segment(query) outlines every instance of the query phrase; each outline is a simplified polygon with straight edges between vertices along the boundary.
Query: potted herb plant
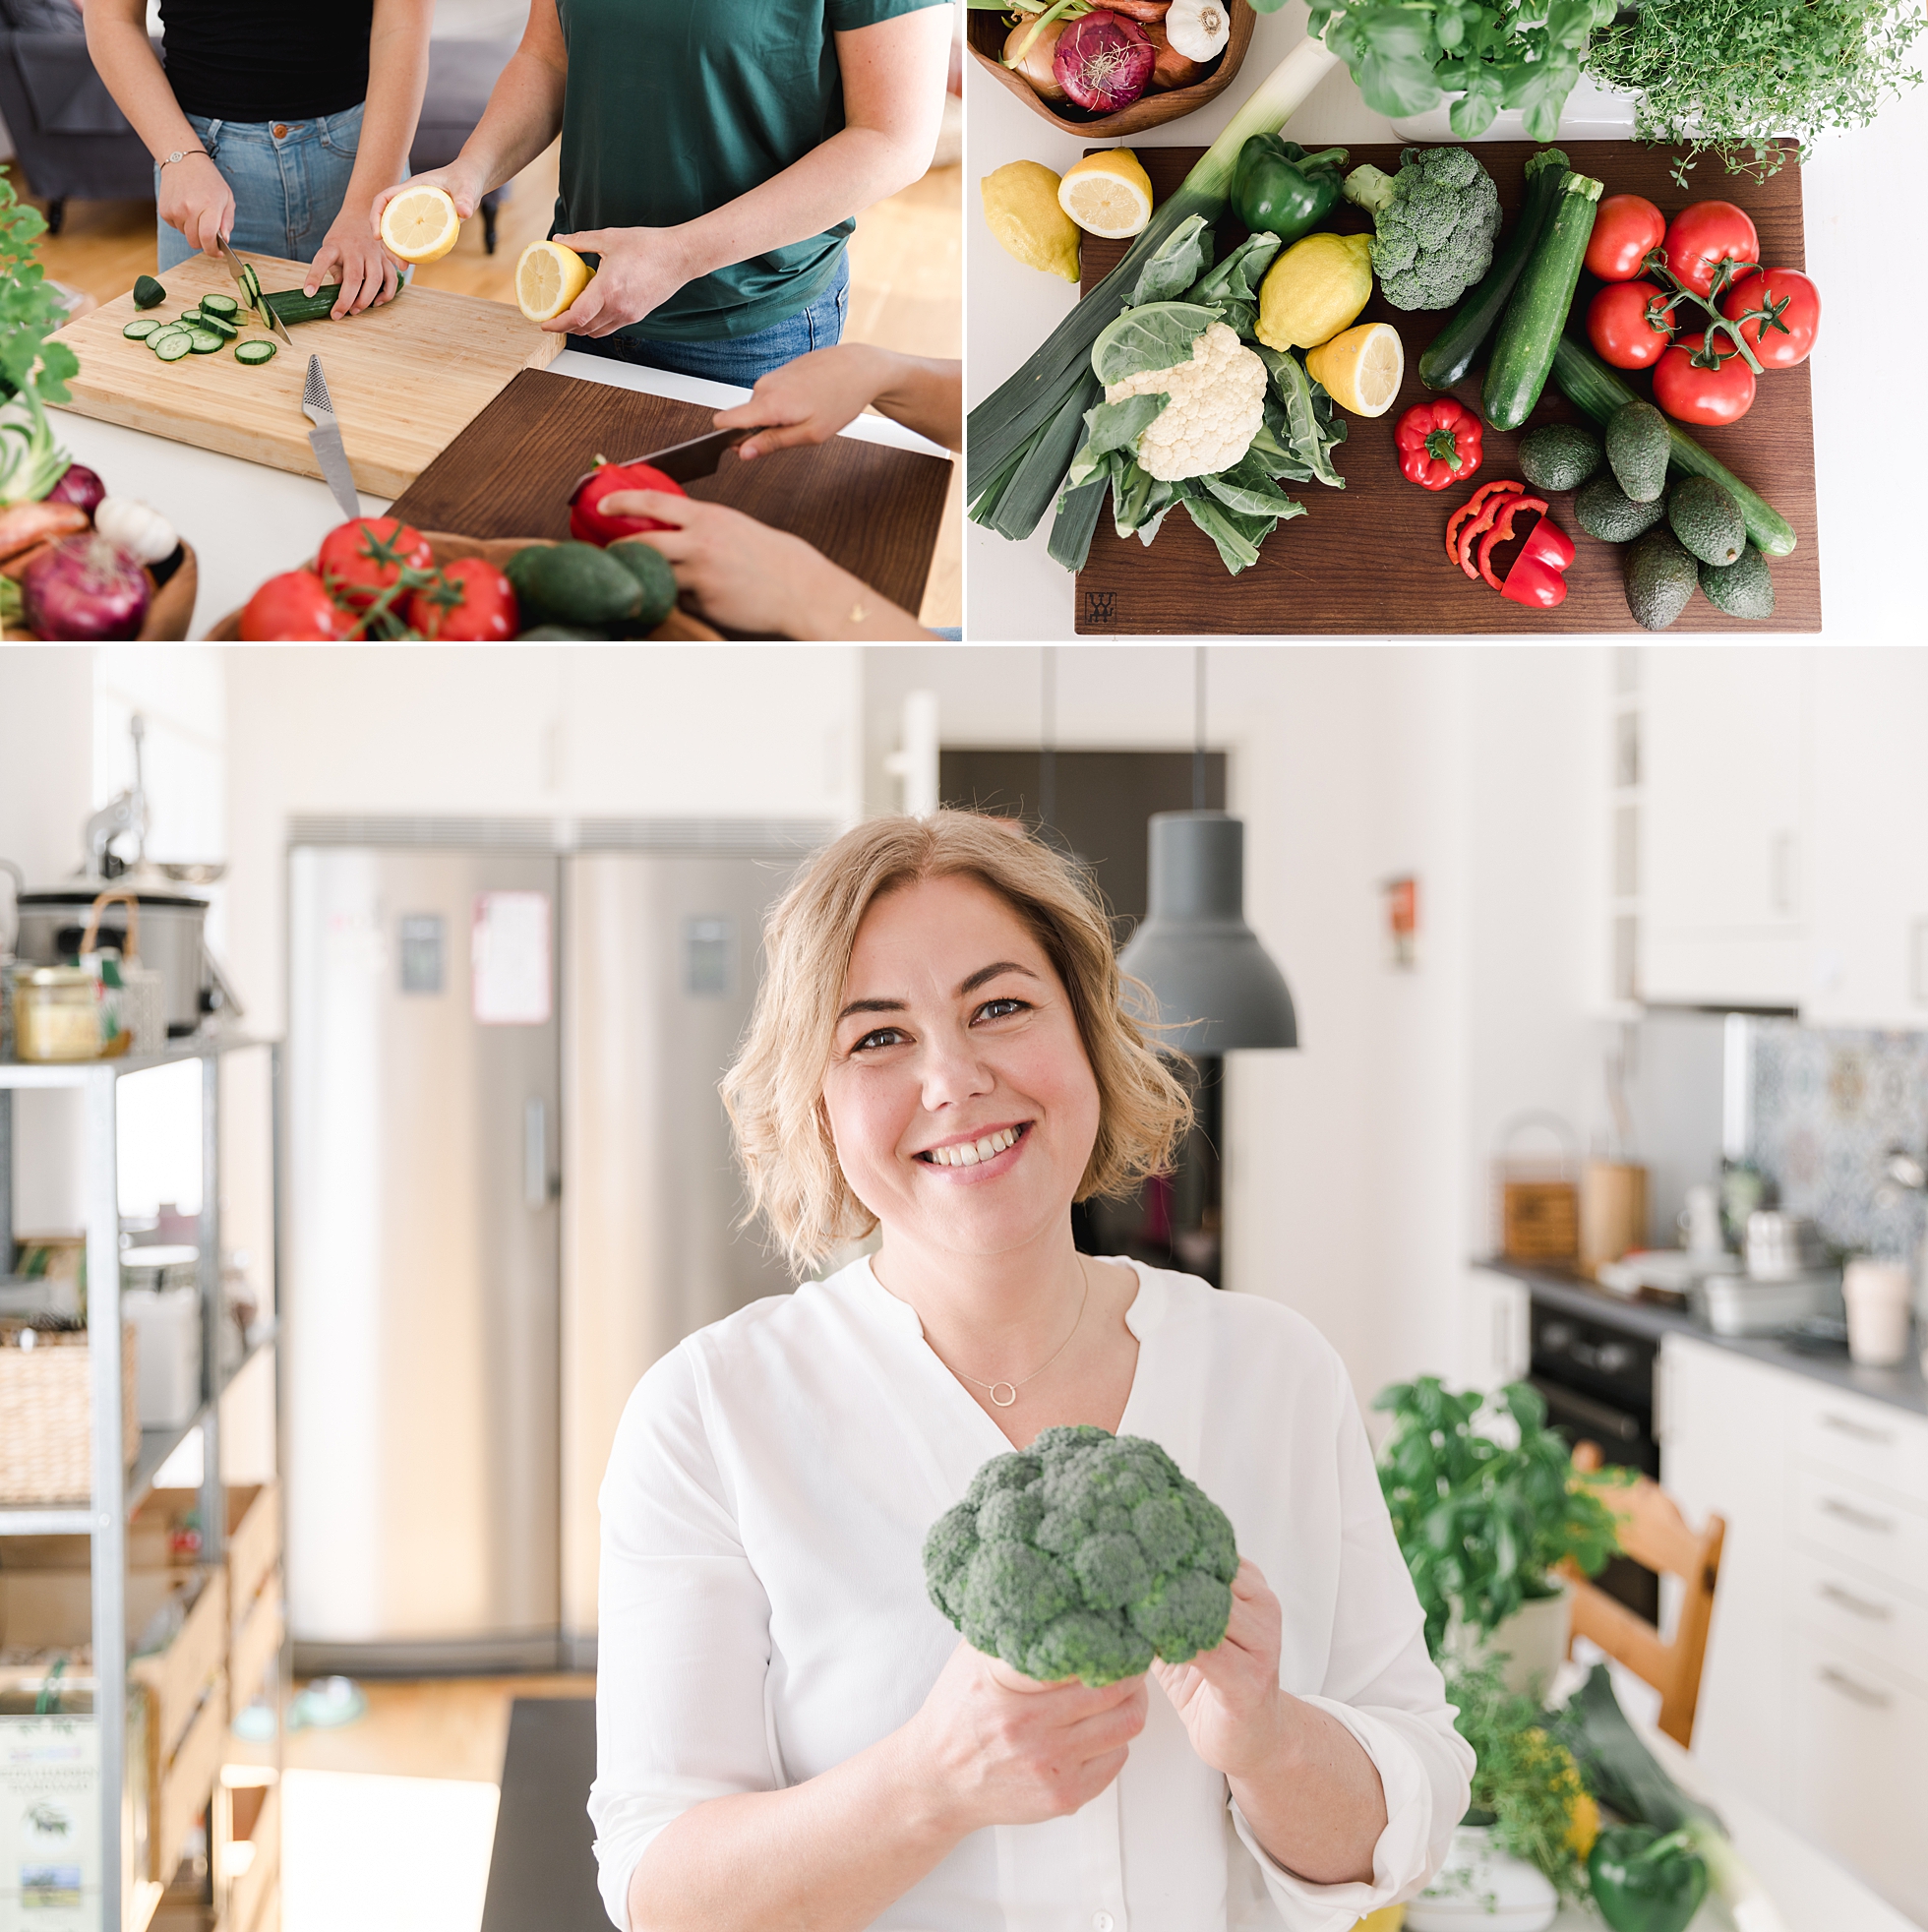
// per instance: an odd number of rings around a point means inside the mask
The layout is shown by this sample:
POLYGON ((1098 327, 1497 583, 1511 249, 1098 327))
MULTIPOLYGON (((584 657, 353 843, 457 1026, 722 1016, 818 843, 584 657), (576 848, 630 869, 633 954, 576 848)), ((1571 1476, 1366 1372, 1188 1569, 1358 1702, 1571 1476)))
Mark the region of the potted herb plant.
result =
POLYGON ((1618 1475, 1583 1478, 1574 1471, 1567 1442, 1545 1425, 1545 1402, 1527 1382, 1510 1384, 1491 1398, 1476 1390, 1454 1395, 1433 1375, 1383 1389, 1373 1406, 1394 1419, 1378 1460, 1381 1485, 1425 1615, 1429 1651, 1466 1658, 1483 1649, 1508 1660, 1503 1674, 1509 1691, 1542 1695, 1566 1650, 1570 1618, 1569 1587, 1555 1572, 1567 1561, 1591 1577, 1618 1550, 1616 1521, 1597 1488, 1618 1475))

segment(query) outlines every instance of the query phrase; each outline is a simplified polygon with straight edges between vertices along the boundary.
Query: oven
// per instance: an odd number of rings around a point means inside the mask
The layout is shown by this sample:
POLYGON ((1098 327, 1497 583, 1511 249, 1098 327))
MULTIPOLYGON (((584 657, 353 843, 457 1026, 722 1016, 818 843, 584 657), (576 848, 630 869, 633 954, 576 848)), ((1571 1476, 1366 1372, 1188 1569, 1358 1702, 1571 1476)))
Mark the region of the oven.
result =
MULTIPOLYGON (((1660 1449, 1654 1433, 1654 1386, 1657 1342, 1565 1310, 1535 1298, 1531 1307, 1531 1383, 1546 1401, 1549 1424, 1572 1444, 1586 1439, 1597 1443, 1607 1464, 1629 1467, 1658 1480, 1660 1449)), ((1600 1588, 1654 1624, 1658 1622, 1659 1595, 1657 1574, 1626 1557, 1615 1557, 1595 1581, 1600 1588)))

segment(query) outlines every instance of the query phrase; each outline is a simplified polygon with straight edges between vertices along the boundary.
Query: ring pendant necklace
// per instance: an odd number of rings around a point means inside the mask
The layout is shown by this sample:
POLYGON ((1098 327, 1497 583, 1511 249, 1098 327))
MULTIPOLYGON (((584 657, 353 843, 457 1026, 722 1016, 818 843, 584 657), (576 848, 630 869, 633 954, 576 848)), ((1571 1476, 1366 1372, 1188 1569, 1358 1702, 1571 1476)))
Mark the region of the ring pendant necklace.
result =
POLYGON ((962 1379, 987 1391, 993 1404, 1000 1408, 1008 1408, 1014 1405, 1019 1390, 1051 1366, 1064 1352, 1078 1331, 1089 1297, 1089 1274, 1081 1255, 1079 1265, 1084 1287, 1078 1313, 1071 1330, 1059 1347, 1047 1360, 1025 1377, 1014 1382, 1007 1380, 988 1382, 966 1375, 962 1379))

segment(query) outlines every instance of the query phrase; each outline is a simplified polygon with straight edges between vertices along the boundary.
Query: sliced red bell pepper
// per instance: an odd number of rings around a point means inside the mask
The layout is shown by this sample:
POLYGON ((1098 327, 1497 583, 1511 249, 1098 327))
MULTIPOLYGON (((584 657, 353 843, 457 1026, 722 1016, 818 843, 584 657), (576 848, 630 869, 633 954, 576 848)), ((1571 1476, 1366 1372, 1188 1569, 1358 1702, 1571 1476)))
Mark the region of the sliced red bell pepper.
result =
POLYGON ((1543 513, 1525 540, 1501 586, 1501 595, 1531 608, 1553 609, 1565 600, 1568 588, 1564 573, 1576 556, 1572 540, 1543 513))
POLYGON ((1544 514, 1548 507, 1545 500, 1521 495, 1505 497, 1497 514, 1480 536, 1476 553, 1477 574, 1496 590, 1503 590, 1502 582, 1492 570, 1491 553, 1501 543, 1513 540, 1515 533, 1512 526, 1514 517, 1521 510, 1534 509, 1544 514))
POLYGON ((1459 542, 1465 523, 1478 514, 1481 508, 1491 498, 1498 494, 1524 491, 1524 485, 1516 481, 1496 479, 1478 487, 1468 500, 1449 519, 1446 534, 1446 547, 1449 560, 1465 569, 1469 576, 1476 575, 1468 558, 1462 556, 1459 542))
POLYGON ((1413 405, 1400 419, 1394 435, 1402 475, 1429 490, 1439 490, 1471 476, 1480 466, 1483 426, 1479 418, 1449 395, 1413 405))
POLYGON ((1474 548, 1475 540, 1492 525, 1503 505, 1525 490, 1523 484, 1518 491, 1497 490, 1482 501, 1476 514, 1460 531, 1457 542, 1456 559, 1467 577, 1476 580, 1478 575, 1475 561, 1474 548))

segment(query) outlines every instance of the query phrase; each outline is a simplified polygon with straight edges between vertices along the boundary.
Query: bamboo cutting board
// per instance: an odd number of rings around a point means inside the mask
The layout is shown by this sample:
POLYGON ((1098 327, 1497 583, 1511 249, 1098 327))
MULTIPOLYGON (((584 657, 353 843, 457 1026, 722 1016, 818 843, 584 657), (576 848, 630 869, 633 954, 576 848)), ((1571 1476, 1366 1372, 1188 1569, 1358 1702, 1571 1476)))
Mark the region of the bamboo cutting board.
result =
MULTIPOLYGON (((622 461, 707 433, 715 426, 713 408, 544 371, 519 373, 392 509, 416 527, 456 531, 475 538, 569 536, 569 497, 576 480, 603 456, 622 461)), ((722 503, 805 540, 901 608, 915 613, 921 604, 941 518, 952 464, 937 456, 839 434, 818 445, 787 449, 746 463, 727 453, 715 474, 690 485, 693 498, 722 503)))
MULTIPOLYGON (((1284 485, 1307 510, 1266 538, 1257 564, 1235 577, 1227 574, 1213 544, 1176 509, 1150 547, 1115 536, 1108 503, 1076 588, 1079 634, 1559 634, 1610 633, 1644 635, 1629 614, 1622 581, 1622 547, 1602 544, 1578 529, 1569 493, 1549 497, 1550 514, 1577 544, 1567 599, 1554 611, 1530 610, 1462 575, 1443 550, 1446 518, 1482 481, 1519 477, 1519 435, 1552 421, 1585 421, 1552 383, 1521 433, 1485 432, 1480 469, 1467 481, 1433 493, 1405 480, 1397 467, 1393 430, 1405 409, 1432 395, 1417 380, 1416 360, 1452 312, 1395 311, 1376 292, 1358 321, 1393 324, 1405 344, 1406 377, 1397 402, 1374 420, 1346 415, 1350 437, 1333 452, 1344 492, 1313 483, 1284 485)), ((1723 615, 1698 591, 1670 632, 1655 634, 1818 632, 1821 616, 1809 365, 1760 377, 1754 405, 1737 424, 1687 432, 1788 519, 1799 539, 1791 556, 1769 560, 1777 608, 1769 620, 1746 621, 1723 615)), ((1602 180, 1605 192, 1643 195, 1670 217, 1690 202, 1721 198, 1744 208, 1756 225, 1766 267, 1805 268, 1800 170, 1792 160, 1762 184, 1703 161, 1682 192, 1668 176, 1675 150, 1618 142, 1559 143, 1575 169, 1602 180)), ((1532 143, 1477 143, 1474 150, 1496 183, 1509 225, 1517 211, 1532 143)), ((1160 202, 1176 188, 1203 151, 1197 148, 1138 149, 1160 202)), ((1086 292, 1121 258, 1125 244, 1086 238, 1081 263, 1086 292)), ((1400 149, 1367 144, 1351 150, 1351 161, 1398 171, 1400 149)), ((1341 232, 1370 232, 1368 216, 1344 203, 1330 224, 1341 232)), ((1481 366, 1451 392, 1478 412, 1481 366)), ((1582 320, 1599 283, 1583 272, 1572 314, 1582 320)), ((1221 254, 1245 234, 1231 216, 1219 229, 1221 254)), ((1651 395, 1646 372, 1616 371, 1636 394, 1651 395)), ((1828 354, 1824 289, 1824 317, 1815 354, 1828 354)))
MULTIPOLYGON (((351 318, 296 325, 272 361, 253 367, 235 362, 232 347, 164 364, 141 341, 124 338, 121 329, 138 315, 130 292, 70 324, 57 334, 81 360, 68 407, 81 414, 292 472, 320 477, 300 404, 309 354, 320 355, 355 480, 362 491, 385 499, 399 495, 521 369, 545 367, 567 344, 562 334, 543 332, 507 304, 411 285, 392 302, 351 318)), ((210 293, 238 293, 223 265, 198 255, 160 276, 170 299, 148 313, 169 319, 210 293)), ((304 264, 247 255, 268 290, 299 288, 308 270, 304 264)), ((265 332, 253 325, 238 339, 265 332)))

